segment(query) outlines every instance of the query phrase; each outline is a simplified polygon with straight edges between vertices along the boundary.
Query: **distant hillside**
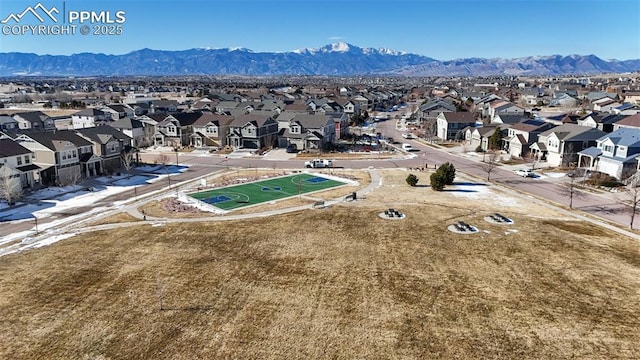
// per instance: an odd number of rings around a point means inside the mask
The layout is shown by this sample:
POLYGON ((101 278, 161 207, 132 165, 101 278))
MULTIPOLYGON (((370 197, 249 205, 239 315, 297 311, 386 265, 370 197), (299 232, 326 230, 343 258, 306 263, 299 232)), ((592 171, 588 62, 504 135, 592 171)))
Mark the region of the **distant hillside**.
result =
POLYGON ((88 53, 75 54, 67 56, 40 55, 25 53, 0 53, 0 76, 78 76, 167 75, 251 75, 255 76, 280 75, 329 75, 342 76, 365 75, 444 76, 464 75, 475 76, 498 75, 547 75, 570 74, 592 74, 612 72, 631 72, 640 70, 640 60, 617 61, 601 59, 594 55, 540 56, 511 59, 496 58, 492 59, 473 58, 442 61, 419 55, 385 49, 361 48, 347 43, 337 43, 318 48, 301 49, 289 52, 256 52, 246 49, 193 49, 181 51, 168 51, 144 49, 121 55, 111 55, 88 53))

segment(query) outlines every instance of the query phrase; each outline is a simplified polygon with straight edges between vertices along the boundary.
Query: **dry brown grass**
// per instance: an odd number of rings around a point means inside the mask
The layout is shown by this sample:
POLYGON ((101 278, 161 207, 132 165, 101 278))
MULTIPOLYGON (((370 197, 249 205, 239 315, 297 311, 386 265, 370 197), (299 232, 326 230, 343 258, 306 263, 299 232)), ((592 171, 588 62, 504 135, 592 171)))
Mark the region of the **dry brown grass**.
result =
MULTIPOLYGON (((384 186, 361 201, 324 209, 243 221, 137 227, 86 234, 43 248, 0 258, 0 358, 148 358, 353 359, 498 358, 521 359, 608 358, 640 358, 640 253, 636 242, 581 221, 566 221, 550 210, 532 209, 540 218, 530 216, 522 207, 506 205, 505 194, 493 193, 464 202, 458 193, 434 193, 427 187, 409 188, 404 181, 408 171, 385 171, 384 186), (480 227, 480 234, 460 235, 447 232, 446 225, 459 219, 480 227), (401 221, 382 220, 376 215, 388 205, 401 209, 408 217, 401 221), (486 223, 482 217, 496 210, 516 220, 511 226, 486 223), (158 288, 163 295, 164 310, 160 310, 158 288)), ((421 173, 419 185, 428 174, 421 173)))
POLYGON ((88 225, 91 226, 102 225, 107 224, 124 223, 140 221, 141 220, 129 214, 121 212, 108 217, 102 218, 98 220, 92 222, 88 225))

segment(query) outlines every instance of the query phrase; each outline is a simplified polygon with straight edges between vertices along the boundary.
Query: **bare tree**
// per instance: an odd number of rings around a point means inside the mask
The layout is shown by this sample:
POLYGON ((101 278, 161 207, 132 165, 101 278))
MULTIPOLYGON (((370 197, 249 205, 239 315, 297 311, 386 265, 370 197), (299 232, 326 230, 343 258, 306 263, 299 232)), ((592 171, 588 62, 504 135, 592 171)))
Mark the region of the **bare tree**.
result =
POLYGON ((631 214, 629 227, 633 230, 634 221, 635 217, 638 212, 640 205, 640 179, 636 178, 628 184, 626 190, 626 196, 629 201, 630 205, 630 210, 631 214))
POLYGON ((121 163, 122 165, 126 172, 130 171, 133 166, 134 161, 135 159, 134 155, 136 151, 135 148, 131 148, 127 150, 122 150, 121 155, 120 153, 121 163))
POLYGON ((20 176, 17 171, 13 170, 7 166, 2 166, 0 169, 0 195, 9 205, 13 205, 22 195, 22 186, 20 176))
POLYGON ((494 151, 489 151, 491 152, 486 152, 483 156, 483 161, 482 168, 487 174, 487 181, 490 181, 490 178, 491 174, 495 168, 499 165, 499 161, 500 155, 498 152, 494 151))
POLYGON ((535 170, 536 165, 538 164, 540 160, 538 156, 535 153, 531 152, 530 152, 525 155, 525 160, 531 167, 531 171, 535 170))
POLYGON ((576 182, 575 176, 571 176, 569 182, 565 182, 561 187, 561 193, 569 197, 569 205, 570 209, 573 209, 573 199, 579 197, 583 194, 579 192, 580 186, 578 182, 576 182))

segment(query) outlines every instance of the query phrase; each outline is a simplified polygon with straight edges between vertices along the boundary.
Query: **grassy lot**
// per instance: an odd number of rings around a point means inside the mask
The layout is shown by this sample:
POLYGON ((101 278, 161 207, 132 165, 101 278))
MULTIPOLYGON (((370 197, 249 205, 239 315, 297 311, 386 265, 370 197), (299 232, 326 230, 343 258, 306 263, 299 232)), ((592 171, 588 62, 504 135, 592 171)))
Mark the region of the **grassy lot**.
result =
MULTIPOLYGON (((383 187, 360 202, 254 220, 134 227, 80 235, 47 247, 0 258, 0 359, 58 358, 71 359, 115 358, 184 359, 206 358, 293 359, 416 359, 435 358, 566 359, 639 358, 640 350, 640 252, 637 242, 580 221, 573 221, 551 210, 520 206, 500 192, 475 193, 434 193, 427 187, 408 188, 403 182, 408 172, 384 171, 383 187), (460 235, 446 231, 446 225, 461 219, 480 228, 480 234, 460 235), (376 216, 390 205, 408 214, 406 220, 388 221, 376 216), (514 219, 514 225, 491 224, 482 219, 496 210, 514 219)), ((421 173, 419 184, 426 183, 429 174, 421 173)))

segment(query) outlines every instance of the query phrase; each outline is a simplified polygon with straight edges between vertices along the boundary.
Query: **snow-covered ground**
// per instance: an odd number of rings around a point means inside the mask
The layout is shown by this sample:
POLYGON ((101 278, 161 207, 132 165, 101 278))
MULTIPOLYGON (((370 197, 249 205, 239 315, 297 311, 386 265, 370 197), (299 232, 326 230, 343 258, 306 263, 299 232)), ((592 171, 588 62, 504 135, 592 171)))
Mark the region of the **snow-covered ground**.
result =
POLYGON ((517 198, 506 196, 501 196, 491 189, 491 187, 484 183, 464 182, 455 182, 452 187, 446 186, 445 191, 451 192, 454 196, 477 200, 497 201, 499 203, 503 206, 509 206, 511 207, 520 205, 517 198))
MULTIPOLYGON (((78 215, 68 216, 52 221, 39 223, 37 229, 39 233, 37 241, 28 237, 36 234, 36 219, 43 219, 64 213, 71 209, 90 206, 97 203, 107 197, 136 187, 143 186, 160 180, 171 174, 176 174, 186 171, 187 167, 183 166, 145 166, 136 168, 131 172, 136 175, 125 175, 94 178, 88 181, 89 185, 80 185, 61 187, 52 187, 40 190, 31 194, 13 207, 9 207, 5 202, 0 202, 0 223, 33 221, 34 226, 31 230, 11 234, 0 237, 0 246, 19 239, 24 239, 19 249, 23 250, 47 245, 66 238, 64 236, 56 235, 46 236, 47 230, 88 217, 102 213, 106 207, 94 207, 89 211, 78 215)), ((120 207, 122 203, 113 203, 110 207, 120 207)))

